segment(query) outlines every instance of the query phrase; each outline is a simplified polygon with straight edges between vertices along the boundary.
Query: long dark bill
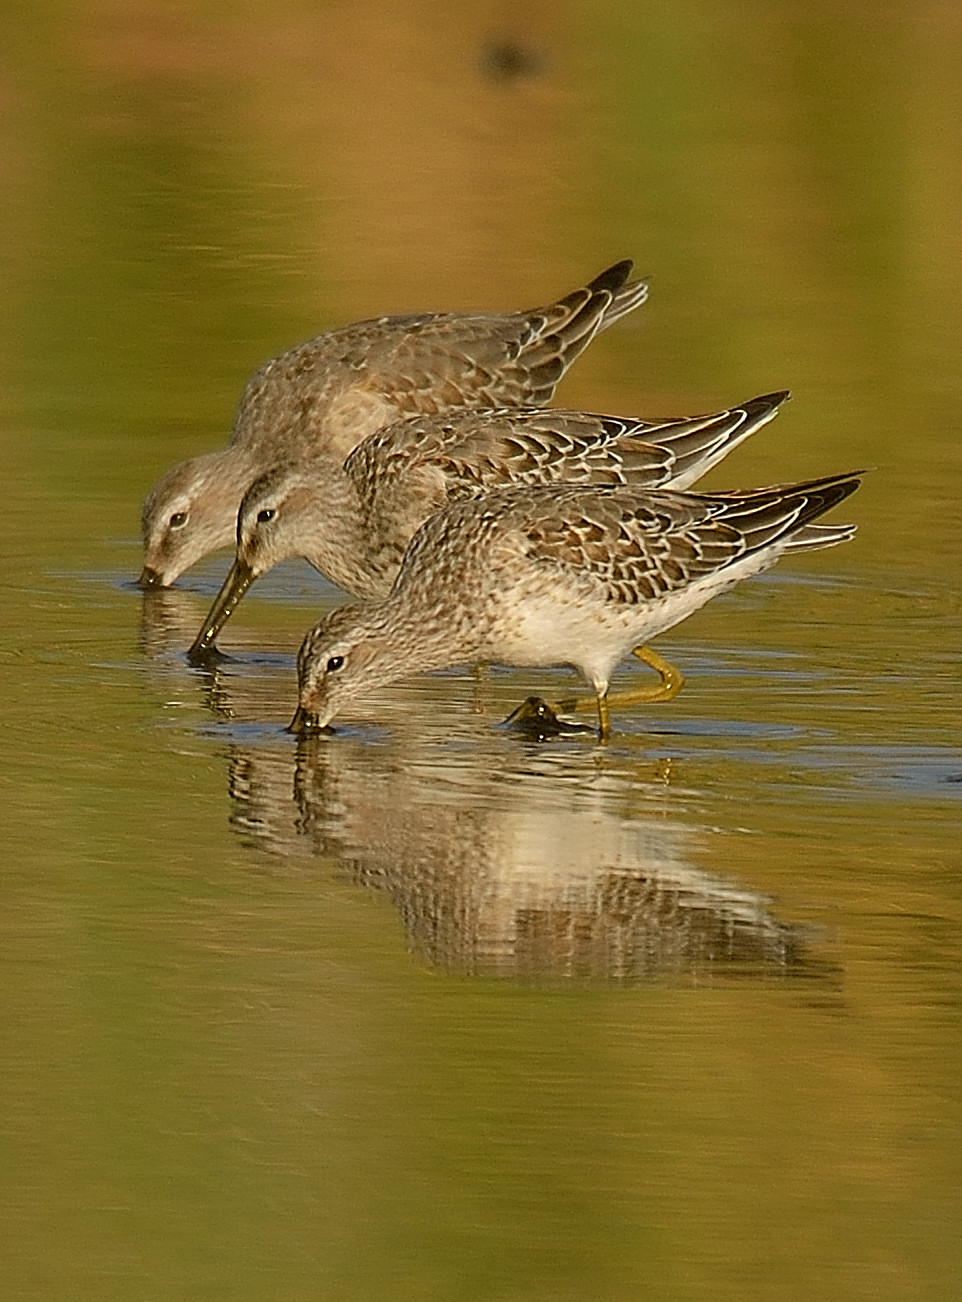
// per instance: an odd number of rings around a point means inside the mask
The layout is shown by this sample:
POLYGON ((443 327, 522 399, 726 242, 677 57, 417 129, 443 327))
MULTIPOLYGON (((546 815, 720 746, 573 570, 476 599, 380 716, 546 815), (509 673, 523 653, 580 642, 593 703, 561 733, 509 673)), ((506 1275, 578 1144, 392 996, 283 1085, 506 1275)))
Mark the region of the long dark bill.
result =
POLYGON ((190 663, 203 662, 210 657, 215 648, 213 644, 243 596, 256 577, 249 565, 236 558, 213 604, 201 629, 187 653, 190 663))

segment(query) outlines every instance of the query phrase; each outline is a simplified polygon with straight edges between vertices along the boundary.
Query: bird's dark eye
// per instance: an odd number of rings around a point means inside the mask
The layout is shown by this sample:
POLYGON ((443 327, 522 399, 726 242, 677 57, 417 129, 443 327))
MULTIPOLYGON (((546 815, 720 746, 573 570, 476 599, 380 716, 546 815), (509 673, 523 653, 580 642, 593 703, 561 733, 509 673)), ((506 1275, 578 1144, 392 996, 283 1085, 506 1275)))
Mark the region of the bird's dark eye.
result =
POLYGON ((337 655, 329 658, 327 665, 327 672, 332 673, 337 671, 344 665, 344 656, 337 655))
POLYGON ((271 508, 266 508, 259 511, 257 515, 257 521, 261 523, 271 522, 275 518, 277 513, 275 509, 271 508))
POLYGON ((179 528, 186 524, 188 517, 188 512, 184 511, 173 512, 169 519, 169 527, 174 528, 179 528))

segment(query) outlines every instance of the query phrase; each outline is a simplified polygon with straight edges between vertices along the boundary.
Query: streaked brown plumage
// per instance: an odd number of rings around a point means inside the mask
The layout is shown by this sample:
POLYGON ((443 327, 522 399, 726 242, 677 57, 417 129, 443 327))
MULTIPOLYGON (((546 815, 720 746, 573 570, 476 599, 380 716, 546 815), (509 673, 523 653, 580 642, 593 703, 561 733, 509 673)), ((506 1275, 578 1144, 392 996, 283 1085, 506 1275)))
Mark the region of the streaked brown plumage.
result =
POLYGON ((285 458, 296 459, 323 448, 343 459, 367 435, 401 418, 467 408, 548 404, 563 374, 599 330, 604 329, 646 300, 646 282, 629 280, 631 261, 614 264, 584 287, 547 306, 509 314, 430 314, 378 318, 346 326, 303 343, 263 366, 247 383, 228 447, 181 462, 162 477, 145 500, 142 520, 145 554, 141 583, 146 587, 167 586, 204 555, 233 541, 238 506, 245 490, 267 468, 285 458))
POLYGON ((687 487, 774 415, 788 394, 780 391, 712 415, 648 421, 561 410, 523 409, 457 413, 399 422, 370 436, 342 463, 330 453, 280 464, 259 478, 245 494, 238 515, 236 560, 190 652, 193 659, 206 654, 251 582, 286 557, 301 555, 342 589, 367 598, 386 595, 397 574, 406 545, 428 516, 456 501, 515 483, 631 484, 637 488, 687 487))
MULTIPOLYGON (((602 737, 609 732, 607 694, 612 670, 627 653, 672 626, 741 579, 771 567, 782 554, 831 546, 852 537, 854 526, 813 524, 814 520, 853 492, 860 482, 857 473, 753 491, 699 495, 668 491, 645 492, 631 486, 587 487, 560 485, 502 489, 452 506, 432 516, 411 541, 393 589, 384 600, 336 609, 307 634, 299 656, 299 707, 290 727, 297 732, 323 729, 352 699, 404 675, 460 663, 497 662, 518 665, 571 665, 595 689, 602 737)), ((681 683, 663 676, 663 685, 634 699, 668 699, 681 683)))

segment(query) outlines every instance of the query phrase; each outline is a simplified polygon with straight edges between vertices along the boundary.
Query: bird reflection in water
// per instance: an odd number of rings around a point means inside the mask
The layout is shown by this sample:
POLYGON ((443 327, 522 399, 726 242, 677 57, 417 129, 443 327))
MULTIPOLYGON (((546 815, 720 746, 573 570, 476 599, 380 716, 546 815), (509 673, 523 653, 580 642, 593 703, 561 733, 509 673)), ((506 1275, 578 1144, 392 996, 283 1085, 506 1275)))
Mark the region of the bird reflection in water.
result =
POLYGON ((356 883, 388 895, 403 921, 412 948, 433 967, 450 972, 538 983, 707 983, 733 979, 817 981, 834 985, 838 974, 817 934, 778 919, 766 897, 698 867, 708 854, 708 834, 695 823, 671 761, 632 751, 604 753, 565 735, 543 747, 463 710, 447 679, 442 697, 432 691, 430 678, 413 682, 407 708, 397 699, 387 734, 369 732, 294 740, 280 729, 257 721, 283 718, 290 702, 292 651, 244 652, 239 673, 228 656, 201 671, 188 669, 183 658, 184 634, 196 621, 197 597, 174 591, 152 593, 144 605, 143 649, 165 691, 201 701, 228 746, 230 825, 241 841, 302 873, 315 855, 332 861, 356 883))
POLYGON ((434 967, 451 972, 536 982, 627 983, 658 980, 696 984, 733 977, 764 979, 832 978, 833 972, 811 932, 778 920, 765 897, 695 867, 705 833, 671 816, 663 768, 650 767, 646 784, 604 773, 589 754, 556 758, 530 749, 515 768, 459 752, 453 764, 436 754, 407 755, 342 738, 336 746, 321 738, 299 742, 294 756, 278 748, 234 748, 231 763, 232 826, 246 843, 281 856, 321 855, 334 859, 358 884, 388 894, 403 920, 412 948, 434 967))
POLYGON ((178 697, 177 703, 187 706, 199 702, 219 721, 264 720, 289 713, 297 638, 292 635, 289 648, 280 647, 276 636, 267 647, 254 633, 240 639, 231 653, 212 652, 201 668, 189 668, 184 652, 198 618, 198 610, 205 599, 188 590, 157 588, 143 592, 140 628, 140 648, 155 686, 161 688, 165 698, 178 697))
POLYGON ((182 658, 186 632, 188 638, 193 635, 188 632, 196 621, 198 602, 196 595, 183 589, 173 588, 147 590, 142 596, 140 627, 140 648, 147 662, 155 662, 173 657, 182 658))

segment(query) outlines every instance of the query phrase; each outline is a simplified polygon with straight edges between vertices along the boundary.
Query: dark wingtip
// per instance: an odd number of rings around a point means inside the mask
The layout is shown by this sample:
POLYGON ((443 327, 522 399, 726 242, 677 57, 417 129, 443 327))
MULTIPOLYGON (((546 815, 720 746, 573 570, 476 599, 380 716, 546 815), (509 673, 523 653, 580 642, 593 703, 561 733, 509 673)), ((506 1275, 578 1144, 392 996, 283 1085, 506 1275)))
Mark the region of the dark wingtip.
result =
POLYGON ((767 410, 778 407, 791 398, 791 390, 782 390, 760 395, 743 404, 744 409, 750 412, 754 409, 762 409, 767 410))
POLYGON ((860 487, 864 471, 854 471, 824 477, 785 487, 782 495, 801 498, 804 504, 792 526, 792 533, 796 532, 842 502, 860 487))
MULTIPOLYGON (((864 469, 850 471, 816 478, 796 485, 799 490, 836 489, 846 496, 853 492, 860 486, 862 477, 868 472, 864 469)), ((794 484, 788 487, 796 487, 794 484)))
POLYGON ((853 493, 860 487, 865 470, 858 470, 841 475, 830 477, 825 481, 823 491, 829 504, 825 509, 838 504, 853 493))
POLYGON ((603 291, 614 292, 622 287, 626 282, 633 268, 633 259, 624 259, 608 267, 588 284, 587 288, 595 293, 603 291))

